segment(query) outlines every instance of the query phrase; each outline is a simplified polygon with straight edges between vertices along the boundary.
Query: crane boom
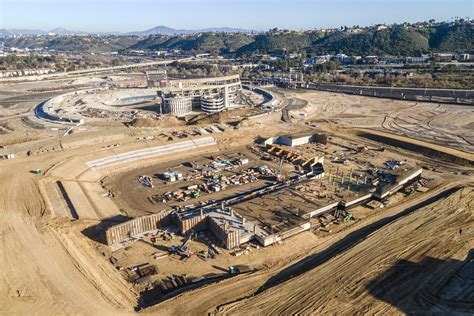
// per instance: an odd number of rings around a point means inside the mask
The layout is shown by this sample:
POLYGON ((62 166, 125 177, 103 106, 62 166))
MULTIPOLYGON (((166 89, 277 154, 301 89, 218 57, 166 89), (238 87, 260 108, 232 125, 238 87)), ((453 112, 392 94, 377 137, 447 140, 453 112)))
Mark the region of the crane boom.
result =
POLYGON ((277 173, 277 180, 279 181, 283 180, 282 172, 282 168, 284 160, 284 158, 282 157, 280 157, 278 170, 277 173))

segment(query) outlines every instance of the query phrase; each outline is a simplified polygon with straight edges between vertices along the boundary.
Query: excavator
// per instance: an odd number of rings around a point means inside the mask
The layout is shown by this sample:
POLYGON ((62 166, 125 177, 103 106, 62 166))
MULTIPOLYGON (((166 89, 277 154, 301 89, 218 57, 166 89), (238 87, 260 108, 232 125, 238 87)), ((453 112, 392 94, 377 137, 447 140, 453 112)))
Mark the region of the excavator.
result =
POLYGON ((183 241, 181 245, 174 245, 169 248, 170 252, 174 253, 181 256, 181 259, 186 260, 188 259, 196 253, 192 252, 189 246, 189 243, 191 240, 195 235, 194 231, 191 231, 183 241))

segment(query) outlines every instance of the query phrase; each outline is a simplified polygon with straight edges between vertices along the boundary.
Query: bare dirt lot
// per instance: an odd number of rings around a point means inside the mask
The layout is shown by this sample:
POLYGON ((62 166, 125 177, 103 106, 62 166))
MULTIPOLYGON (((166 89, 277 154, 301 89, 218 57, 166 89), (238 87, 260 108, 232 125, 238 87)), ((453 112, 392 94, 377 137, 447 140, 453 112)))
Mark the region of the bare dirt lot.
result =
POLYGON ((469 106, 461 106, 416 102, 381 99, 324 92, 288 92, 286 96, 295 97, 308 101, 308 106, 296 112, 306 112, 309 119, 314 119, 320 121, 328 121, 341 126, 368 128, 382 130, 401 135, 469 152, 474 153, 474 109, 469 106))
MULTIPOLYGON (((274 179, 261 179, 252 183, 248 183, 237 185, 229 185, 225 190, 217 192, 205 192, 198 197, 184 201, 173 199, 165 203, 161 202, 165 193, 186 190, 187 187, 203 183, 202 179, 197 178, 198 173, 195 167, 190 167, 190 163, 197 165, 199 170, 218 176, 228 176, 237 175, 240 171, 244 171, 259 166, 265 165, 271 168, 275 169, 279 166, 273 161, 261 161, 259 157, 254 154, 248 148, 244 147, 236 150, 220 151, 218 155, 220 159, 232 160, 244 157, 250 160, 248 163, 230 171, 216 171, 208 166, 212 162, 211 155, 204 155, 195 156, 185 159, 178 159, 171 161, 133 170, 104 179, 104 184, 107 189, 113 191, 116 197, 114 201, 124 209, 132 211, 129 215, 143 215, 152 210, 164 210, 176 205, 197 204, 211 199, 218 200, 226 196, 230 196, 254 188, 260 187, 272 181, 274 179), (188 181, 180 180, 174 182, 170 182, 163 179, 164 172, 181 172, 184 178, 193 179, 188 181), (147 175, 151 176, 154 187, 148 188, 139 183, 138 178, 142 175, 147 175), (156 196, 156 200, 150 199, 156 196)), ((291 166, 285 165, 285 172, 293 172, 291 166)))

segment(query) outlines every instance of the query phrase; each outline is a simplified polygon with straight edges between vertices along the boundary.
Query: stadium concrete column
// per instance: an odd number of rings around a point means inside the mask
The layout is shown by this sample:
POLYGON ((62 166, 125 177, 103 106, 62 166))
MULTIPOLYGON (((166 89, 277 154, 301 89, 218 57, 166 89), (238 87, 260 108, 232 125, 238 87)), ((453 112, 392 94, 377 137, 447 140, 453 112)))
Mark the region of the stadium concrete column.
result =
POLYGON ((227 108, 229 107, 229 89, 227 85, 224 88, 224 107, 227 108))

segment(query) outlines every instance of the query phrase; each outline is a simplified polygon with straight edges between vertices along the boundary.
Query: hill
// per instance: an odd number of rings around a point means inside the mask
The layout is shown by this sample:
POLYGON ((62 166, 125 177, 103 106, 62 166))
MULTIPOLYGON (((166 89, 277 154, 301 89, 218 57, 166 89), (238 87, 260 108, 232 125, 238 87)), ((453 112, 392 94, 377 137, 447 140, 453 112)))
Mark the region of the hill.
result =
POLYGON ((380 55, 384 54, 400 56, 417 55, 429 51, 428 39, 419 32, 412 30, 406 29, 400 26, 397 26, 389 29, 379 30, 372 30, 370 29, 358 34, 349 34, 341 32, 337 32, 324 37, 315 41, 309 49, 313 52, 320 54, 332 54, 343 53, 357 55, 380 55))
POLYGON ((262 54, 288 52, 303 52, 313 55, 344 53, 350 55, 384 55, 399 56, 418 55, 431 52, 474 52, 474 47, 472 39, 473 25, 468 21, 434 23, 422 22, 411 24, 401 24, 381 27, 345 28, 326 30, 292 31, 275 29, 264 33, 252 34, 245 30, 230 28, 210 28, 198 31, 194 30, 181 30, 160 26, 141 32, 128 33, 128 35, 103 35, 97 36, 89 35, 79 36, 83 33, 59 28, 52 30, 57 36, 41 35, 45 32, 38 30, 12 30, 0 29, 0 37, 6 37, 4 41, 6 47, 14 47, 34 49, 47 47, 59 51, 94 52, 104 52, 130 49, 151 50, 162 50, 177 49, 187 53, 200 53, 227 54, 233 56, 250 56, 256 54, 262 54), (37 33, 30 36, 9 37, 15 34, 25 34, 27 33, 37 33))
POLYGON ((235 33, 247 33, 250 31, 243 29, 239 28, 221 27, 214 27, 203 29, 196 30, 182 29, 176 29, 161 25, 144 31, 133 32, 127 33, 130 35, 148 36, 149 35, 181 35, 186 34, 191 35, 199 33, 212 32, 235 33))
POLYGON ((180 49, 186 52, 199 53, 209 52, 234 53, 238 56, 248 56, 254 54, 278 53, 282 51, 293 52, 304 52, 315 55, 344 53, 350 55, 389 55, 400 56, 417 55, 430 52, 465 52, 474 51, 472 38, 473 26, 468 22, 428 24, 426 21, 414 24, 393 25, 386 27, 373 27, 359 28, 355 31, 345 28, 327 31, 307 31, 303 32, 274 30, 254 35, 230 33, 205 33, 164 37, 160 36, 153 36, 145 39, 132 47, 142 49, 180 49))
POLYGON ((182 35, 170 37, 161 35, 150 36, 128 48, 131 49, 140 49, 159 50, 178 49, 192 53, 211 52, 209 53, 224 54, 233 53, 243 46, 249 44, 253 41, 253 37, 242 33, 219 33, 209 32, 207 33, 185 36, 182 35))
POLYGON ((433 30, 430 36, 429 42, 430 48, 441 51, 454 51, 458 52, 467 51, 474 51, 473 32, 473 26, 468 24, 464 24, 460 25, 456 25, 452 26, 447 25, 443 25, 433 30))
POLYGON ((66 29, 62 27, 57 27, 53 29, 48 32, 51 33, 58 35, 85 35, 89 34, 87 32, 77 31, 73 31, 66 29))
POLYGON ((281 33, 269 33, 257 35, 252 43, 240 47, 236 53, 239 55, 248 55, 256 52, 256 54, 273 52, 282 50, 293 51, 298 51, 305 50, 312 46, 312 42, 318 37, 317 33, 309 32, 301 33, 297 32, 281 33))

